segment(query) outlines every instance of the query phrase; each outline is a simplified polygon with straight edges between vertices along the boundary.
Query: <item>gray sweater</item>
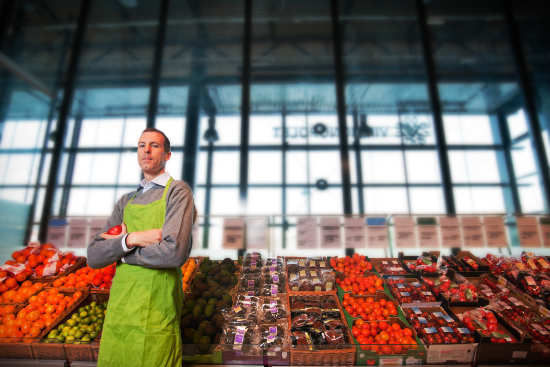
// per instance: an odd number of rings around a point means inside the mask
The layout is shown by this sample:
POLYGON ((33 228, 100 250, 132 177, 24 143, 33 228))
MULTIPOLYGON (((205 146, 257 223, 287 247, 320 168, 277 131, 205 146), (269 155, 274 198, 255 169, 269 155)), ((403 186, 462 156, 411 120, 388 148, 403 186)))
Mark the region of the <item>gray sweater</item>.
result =
MULTIPOLYGON (((103 239, 99 235, 112 227, 122 223, 124 208, 137 191, 131 192, 122 196, 117 203, 109 219, 105 230, 97 234, 87 249, 88 265, 93 268, 101 268, 123 259, 126 264, 137 265, 149 268, 176 268, 184 264, 190 253, 192 245, 192 225, 196 214, 191 189, 184 181, 173 181, 168 190, 166 198, 166 215, 164 224, 162 228, 162 241, 146 247, 136 247, 125 253, 122 246, 121 237, 113 239, 103 239)), ((164 186, 156 185, 146 192, 140 192, 132 202, 136 204, 147 204, 160 199, 164 190, 164 186)))

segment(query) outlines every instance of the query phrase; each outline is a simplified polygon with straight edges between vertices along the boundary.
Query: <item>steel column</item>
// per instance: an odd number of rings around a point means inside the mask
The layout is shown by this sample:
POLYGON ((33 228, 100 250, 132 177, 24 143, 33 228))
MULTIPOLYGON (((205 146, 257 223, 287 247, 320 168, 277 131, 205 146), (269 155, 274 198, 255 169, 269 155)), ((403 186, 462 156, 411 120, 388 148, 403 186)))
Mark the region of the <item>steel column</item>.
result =
POLYGON ((47 238, 48 221, 52 212, 53 202, 61 158, 61 155, 64 144, 67 123, 70 113, 73 100, 76 81, 85 33, 87 26, 91 4, 91 0, 82 0, 77 26, 70 55, 63 97, 60 107, 54 146, 52 154, 50 169, 40 224, 39 241, 45 242, 47 238))

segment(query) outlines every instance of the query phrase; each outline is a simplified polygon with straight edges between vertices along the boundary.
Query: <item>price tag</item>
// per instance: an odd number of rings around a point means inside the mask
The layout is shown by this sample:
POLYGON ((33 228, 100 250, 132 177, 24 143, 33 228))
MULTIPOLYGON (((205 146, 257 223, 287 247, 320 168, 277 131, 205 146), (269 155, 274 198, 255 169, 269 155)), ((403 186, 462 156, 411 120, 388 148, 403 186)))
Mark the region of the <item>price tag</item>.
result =
POLYGON ((346 217, 344 220, 345 242, 345 248, 365 248, 365 226, 363 218, 346 217))
POLYGON ((267 220, 264 216, 264 218, 248 218, 246 221, 246 245, 247 249, 268 249, 268 243, 267 235, 268 231, 267 220))
POLYGON ((321 237, 321 247, 326 248, 341 248, 340 222, 340 218, 336 217, 323 217, 320 219, 321 237))
POLYGON ((540 217, 539 220, 542 238, 544 247, 550 247, 550 217, 540 217))
POLYGON ((87 242, 88 237, 86 236, 88 228, 88 218, 69 218, 69 232, 67 244, 67 247, 72 248, 87 248, 87 242))
POLYGON ((424 328, 424 332, 427 334, 430 334, 437 333, 437 329, 434 327, 430 327, 428 328, 424 328))
POLYGON ((51 219, 48 226, 47 237, 47 242, 51 243, 59 248, 65 247, 66 237, 67 221, 64 219, 51 219))
POLYGON ((458 330, 460 334, 470 334, 470 330, 469 329, 460 327, 461 328, 457 328, 457 330, 458 330))
POLYGON ((488 247, 497 248, 504 248, 508 246, 508 242, 506 234, 506 228, 504 222, 504 218, 501 216, 484 216, 483 220, 485 232, 488 247))
POLYGON ((223 224, 223 248, 230 249, 244 249, 245 220, 241 218, 225 218, 223 224))
POLYGON ((442 326, 444 327, 441 327, 441 330, 445 333, 454 333, 454 330, 451 328, 446 326, 442 326))
POLYGON ((422 217, 417 219, 417 227, 419 239, 419 244, 421 248, 439 248, 439 239, 437 227, 437 223, 436 218, 432 217, 422 217))
POLYGON ((541 243, 538 228, 538 222, 536 217, 530 216, 524 217, 516 217, 516 221, 520 245, 523 247, 541 247, 541 243))
POLYGON ((413 217, 407 217, 403 216, 394 218, 395 240, 396 247, 407 248, 414 247, 418 247, 416 238, 415 233, 415 226, 413 217))
POLYGON ((460 225, 458 217, 439 217, 442 241, 442 247, 450 248, 455 247, 461 248, 463 245, 462 237, 460 231, 460 225))
POLYGON ((366 219, 367 228, 366 226, 367 234, 367 247, 372 248, 388 248, 389 246, 388 231, 386 218, 382 217, 370 217, 366 219))
POLYGON ((427 322, 426 318, 422 317, 418 317, 419 322, 422 324, 427 324, 427 322))
POLYGON ((484 247, 484 243, 483 236, 482 226, 480 217, 475 216, 473 217, 462 217, 461 222, 464 235, 464 241, 465 247, 484 247))
POLYGON ((302 217, 298 218, 297 225, 297 248, 302 249, 314 248, 318 248, 318 243, 317 220, 315 217, 302 217))

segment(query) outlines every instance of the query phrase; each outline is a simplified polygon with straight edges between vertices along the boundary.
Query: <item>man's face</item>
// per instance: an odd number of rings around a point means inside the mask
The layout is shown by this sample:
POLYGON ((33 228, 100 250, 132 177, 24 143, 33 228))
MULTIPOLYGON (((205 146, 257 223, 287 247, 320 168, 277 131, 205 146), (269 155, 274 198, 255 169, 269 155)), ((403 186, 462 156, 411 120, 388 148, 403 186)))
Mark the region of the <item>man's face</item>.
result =
POLYGON ((172 153, 164 151, 164 138, 160 133, 154 132, 144 132, 141 136, 138 143, 138 163, 145 175, 155 175, 161 173, 164 169, 166 163, 169 159, 172 153))

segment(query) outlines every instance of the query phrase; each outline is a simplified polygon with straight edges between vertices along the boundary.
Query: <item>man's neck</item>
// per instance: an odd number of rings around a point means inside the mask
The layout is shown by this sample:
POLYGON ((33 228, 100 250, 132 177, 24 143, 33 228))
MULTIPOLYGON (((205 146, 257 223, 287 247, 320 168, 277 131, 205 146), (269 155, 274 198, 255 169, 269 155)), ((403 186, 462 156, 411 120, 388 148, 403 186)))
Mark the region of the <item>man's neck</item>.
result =
POLYGON ((148 174, 144 172, 143 171, 144 179, 149 182, 156 178, 157 177, 165 173, 165 170, 161 170, 161 171, 155 174, 148 174))

